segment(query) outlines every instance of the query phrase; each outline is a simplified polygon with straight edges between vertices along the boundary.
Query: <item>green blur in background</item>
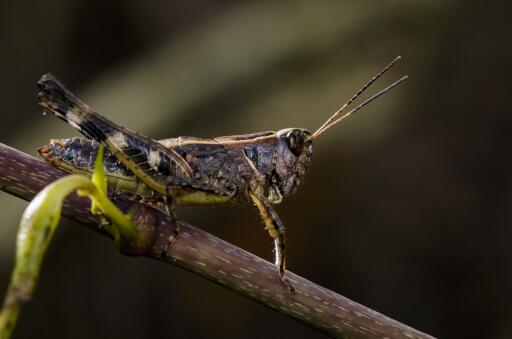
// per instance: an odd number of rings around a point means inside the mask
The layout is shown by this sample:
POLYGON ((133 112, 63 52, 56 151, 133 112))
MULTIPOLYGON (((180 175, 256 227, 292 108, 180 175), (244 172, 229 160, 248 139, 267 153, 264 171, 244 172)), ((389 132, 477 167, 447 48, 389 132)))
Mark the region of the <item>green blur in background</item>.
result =
MULTIPOLYGON (((0 103, 0 141, 32 154, 51 139, 77 136, 73 129, 51 116, 43 117, 35 102, 36 82, 43 73, 51 72, 97 111, 120 124, 154 138, 188 135, 206 137, 299 127, 314 130, 378 70, 399 54, 404 59, 369 91, 376 91, 406 73, 411 77, 404 84, 316 140, 312 166, 299 193, 277 208, 289 237, 288 266, 291 271, 420 330, 439 337, 508 338, 512 330, 512 213, 509 137, 512 121, 509 78, 512 54, 510 14, 500 2, 432 1, 230 1, 84 1, 22 2, 3 0, 0 4, 0 103)), ((323 338, 321 333, 181 269, 145 259, 134 259, 116 255, 112 242, 68 221, 62 221, 49 251, 34 299, 24 307, 13 338, 323 338)), ((247 206, 181 207, 179 217, 259 256, 272 260, 272 243, 253 208, 247 206)), ((26 203, 2 192, 0 196, 0 289, 3 297, 12 267, 16 229, 26 203)))

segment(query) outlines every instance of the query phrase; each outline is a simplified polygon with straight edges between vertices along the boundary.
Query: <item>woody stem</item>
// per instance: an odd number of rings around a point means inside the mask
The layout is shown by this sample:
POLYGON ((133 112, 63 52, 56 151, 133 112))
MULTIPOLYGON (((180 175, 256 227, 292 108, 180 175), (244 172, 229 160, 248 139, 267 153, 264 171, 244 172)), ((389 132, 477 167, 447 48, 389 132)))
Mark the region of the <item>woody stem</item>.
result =
MULTIPOLYGON (((198 275, 256 301, 319 330, 333 337, 346 338, 433 338, 428 335, 394 320, 292 273, 286 273, 296 289, 295 293, 289 293, 280 281, 273 264, 232 245, 200 229, 181 221, 177 221, 181 231, 179 236, 165 258, 161 256, 174 229, 171 219, 165 214, 144 204, 131 200, 126 196, 111 194, 112 201, 124 211, 134 209, 134 223, 146 240, 122 249, 124 254, 134 256, 143 256, 177 265, 198 275)), ((28 155, 0 143, 0 188, 6 192, 26 200, 32 199, 40 190, 66 173, 28 155)), ((90 213, 90 203, 87 199, 72 195, 67 198, 63 210, 63 215, 83 225, 104 235, 109 236, 106 232, 98 227, 96 219, 90 213)))

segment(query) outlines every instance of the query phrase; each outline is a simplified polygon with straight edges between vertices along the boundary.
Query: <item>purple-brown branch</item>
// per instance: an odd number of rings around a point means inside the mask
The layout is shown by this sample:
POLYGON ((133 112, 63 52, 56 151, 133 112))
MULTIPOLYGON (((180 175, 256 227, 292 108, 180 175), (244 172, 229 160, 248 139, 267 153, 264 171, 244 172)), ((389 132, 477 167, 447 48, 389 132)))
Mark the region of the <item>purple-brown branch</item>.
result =
MULTIPOLYGON (((111 198, 122 210, 135 209, 134 222, 146 235, 147 242, 123 248, 124 255, 143 256, 174 264, 197 274, 322 331, 334 337, 349 338, 433 338, 428 335, 396 321, 294 274, 288 271, 288 275, 296 290, 293 295, 284 287, 277 275, 274 265, 185 222, 179 221, 180 232, 176 241, 168 251, 167 256, 161 256, 174 227, 167 215, 156 209, 130 199, 126 196, 112 194, 111 198)), ((0 189, 26 200, 32 199, 40 190, 66 173, 28 155, 0 143, 0 189)), ((67 198, 63 208, 63 215, 107 236, 99 227, 96 220, 89 211, 90 203, 87 199, 72 195, 67 198)))

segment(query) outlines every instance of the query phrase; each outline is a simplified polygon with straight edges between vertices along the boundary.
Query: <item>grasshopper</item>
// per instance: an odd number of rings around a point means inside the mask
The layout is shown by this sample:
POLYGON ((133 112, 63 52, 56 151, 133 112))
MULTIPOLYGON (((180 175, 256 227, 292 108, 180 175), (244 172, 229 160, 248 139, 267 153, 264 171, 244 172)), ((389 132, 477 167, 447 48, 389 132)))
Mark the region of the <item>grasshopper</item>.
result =
MULTIPOLYGON (((55 140, 39 149, 40 154, 47 162, 70 172, 91 172, 99 143, 106 145, 105 161, 106 171, 109 181, 123 191, 133 192, 150 202, 161 203, 173 220, 175 215, 174 205, 211 204, 233 202, 255 204, 270 235, 274 239, 275 263, 279 277, 286 287, 293 292, 293 287, 286 275, 286 251, 285 228, 273 206, 294 194, 302 182, 313 155, 313 141, 324 132, 405 80, 405 76, 380 91, 346 113, 340 115, 353 101, 401 58, 397 57, 371 79, 313 133, 301 128, 287 128, 282 130, 204 139, 192 137, 182 137, 159 140, 154 140, 120 126, 97 113, 70 92, 51 74, 44 74, 38 83, 39 90, 38 102, 43 108, 69 124, 85 136, 87 140, 76 138, 64 140, 55 140)), ((170 246, 179 233, 177 227, 169 242, 170 246)))

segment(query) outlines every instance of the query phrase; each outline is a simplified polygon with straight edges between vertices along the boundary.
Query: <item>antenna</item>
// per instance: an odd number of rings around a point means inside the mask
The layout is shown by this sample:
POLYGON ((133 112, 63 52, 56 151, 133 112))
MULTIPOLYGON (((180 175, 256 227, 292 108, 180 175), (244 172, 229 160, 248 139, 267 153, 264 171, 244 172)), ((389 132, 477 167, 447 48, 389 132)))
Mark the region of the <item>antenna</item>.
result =
POLYGON ((359 90, 342 106, 319 128, 313 133, 312 138, 314 139, 325 131, 339 122, 353 113, 362 108, 375 99, 399 84, 403 81, 407 79, 407 75, 403 77, 394 83, 382 90, 365 101, 354 109, 337 119, 335 118, 343 111, 360 95, 372 84, 379 78, 397 62, 401 59, 401 56, 397 56, 393 61, 384 68, 371 79, 359 90))

